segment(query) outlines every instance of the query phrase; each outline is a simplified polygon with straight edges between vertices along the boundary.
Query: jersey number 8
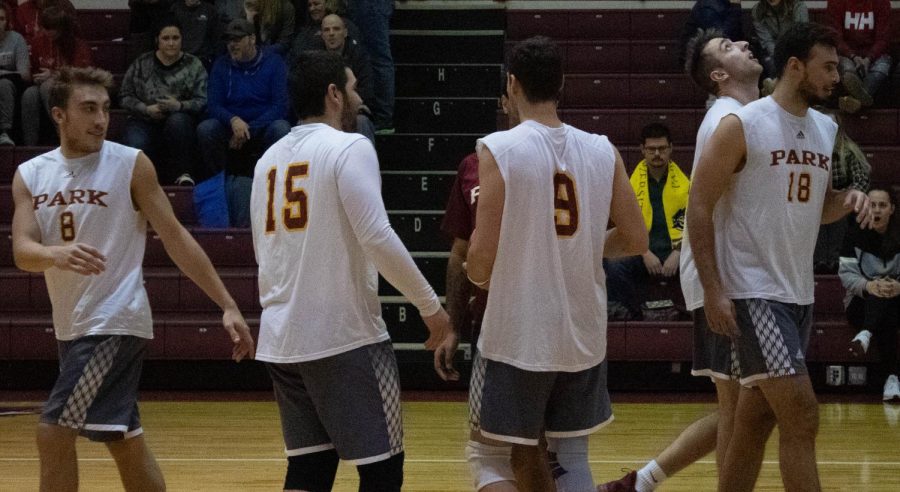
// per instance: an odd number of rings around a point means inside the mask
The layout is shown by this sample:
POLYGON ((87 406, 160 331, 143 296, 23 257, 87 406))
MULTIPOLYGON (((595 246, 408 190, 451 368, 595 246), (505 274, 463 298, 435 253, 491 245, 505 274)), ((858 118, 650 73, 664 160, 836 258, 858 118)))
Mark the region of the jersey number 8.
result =
MULTIPOLYGON (((308 177, 309 162, 299 162, 288 165, 284 180, 284 199, 281 216, 285 229, 292 231, 304 230, 308 222, 308 212, 307 195, 303 188, 295 185, 297 179, 308 177)), ((275 232, 276 224, 274 206, 274 198, 277 176, 277 168, 271 168, 267 175, 267 211, 265 229, 266 234, 275 232)))

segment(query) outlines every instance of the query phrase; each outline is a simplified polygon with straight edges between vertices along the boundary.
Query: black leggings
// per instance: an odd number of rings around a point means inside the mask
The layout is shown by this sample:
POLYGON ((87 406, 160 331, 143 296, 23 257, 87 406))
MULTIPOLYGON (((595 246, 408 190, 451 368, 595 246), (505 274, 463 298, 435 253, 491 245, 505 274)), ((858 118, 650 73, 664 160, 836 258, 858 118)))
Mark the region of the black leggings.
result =
POLYGON ((880 376, 884 378, 892 374, 898 374, 898 327, 900 327, 900 296, 888 299, 880 298, 865 293, 864 297, 854 297, 847 309, 848 320, 853 327, 869 330, 873 335, 873 343, 877 346, 880 360, 879 368, 881 372, 880 376))

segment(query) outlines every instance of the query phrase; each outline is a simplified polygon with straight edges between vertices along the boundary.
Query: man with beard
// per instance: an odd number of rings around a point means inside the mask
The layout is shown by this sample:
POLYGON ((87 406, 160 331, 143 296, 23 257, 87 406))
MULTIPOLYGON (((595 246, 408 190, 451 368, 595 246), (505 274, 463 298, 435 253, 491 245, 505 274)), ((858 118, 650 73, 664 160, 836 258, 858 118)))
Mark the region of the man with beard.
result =
POLYGON ((259 272, 261 314, 258 359, 266 362, 279 406, 288 464, 284 490, 326 491, 332 489, 339 458, 357 465, 361 491, 399 491, 402 484, 404 459, 397 365, 378 299, 378 271, 418 308, 431 334, 424 346, 432 350, 452 332, 447 313, 391 227, 382 201, 379 168, 374 146, 364 137, 351 132, 361 100, 355 88, 356 78, 337 53, 308 52, 291 75, 291 96, 302 122, 264 154, 255 168, 251 199, 252 232, 259 272))
POLYGON ((688 237, 703 292, 703 312, 710 331, 732 338, 734 370, 740 383, 733 428, 719 472, 719 491, 752 491, 757 471, 747 480, 748 453, 761 453, 765 442, 758 439, 760 405, 770 405, 779 429, 780 466, 786 491, 820 491, 815 455, 819 411, 804 359, 812 320, 814 284, 812 255, 820 222, 831 223, 853 210, 864 227, 870 222, 869 199, 858 190, 838 191, 831 189, 831 156, 838 126, 827 116, 809 107, 828 98, 839 80, 835 33, 817 24, 799 24, 792 27, 776 44, 775 59, 779 82, 772 96, 751 103, 725 116, 703 150, 694 174, 687 215, 688 237))
MULTIPOLYGON (((711 377, 716 386, 719 406, 716 411, 699 419, 686 428, 667 448, 639 470, 630 472, 620 479, 601 486, 599 492, 651 492, 667 479, 714 450, 717 450, 717 462, 721 463, 731 432, 735 406, 740 387, 731 370, 731 342, 729 338, 709 332, 702 309, 703 293, 696 271, 688 237, 689 233, 685 227, 682 243, 681 266, 681 283, 687 309, 692 310, 694 317, 694 352, 693 375, 711 377)), ((687 46, 685 71, 698 87, 717 97, 715 102, 704 117, 697 134, 693 169, 697 169, 697 163, 707 142, 723 117, 759 98, 758 81, 763 68, 750 50, 747 41, 734 42, 717 29, 698 30, 687 46)), ((767 405, 760 405, 757 437, 765 443, 774 425, 774 419, 767 405)), ((756 466, 748 467, 754 477, 762 461, 762 452, 754 455, 746 455, 744 459, 753 460, 756 466)))

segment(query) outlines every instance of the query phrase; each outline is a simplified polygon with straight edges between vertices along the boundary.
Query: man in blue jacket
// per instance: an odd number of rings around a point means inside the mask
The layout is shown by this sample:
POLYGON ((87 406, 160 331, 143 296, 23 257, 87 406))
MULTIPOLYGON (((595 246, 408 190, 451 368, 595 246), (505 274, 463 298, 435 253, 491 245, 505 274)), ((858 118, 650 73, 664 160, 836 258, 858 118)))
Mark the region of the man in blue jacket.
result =
MULTIPOLYGON (((280 56, 257 46, 253 26, 246 19, 235 19, 230 22, 225 31, 228 53, 218 58, 213 65, 208 82, 207 119, 200 124, 197 130, 199 144, 207 173, 210 177, 224 170, 231 176, 252 177, 254 164, 266 149, 289 132, 291 126, 288 121, 287 68, 280 56)), ((249 192, 229 199, 229 212, 232 227, 249 227, 249 192)))

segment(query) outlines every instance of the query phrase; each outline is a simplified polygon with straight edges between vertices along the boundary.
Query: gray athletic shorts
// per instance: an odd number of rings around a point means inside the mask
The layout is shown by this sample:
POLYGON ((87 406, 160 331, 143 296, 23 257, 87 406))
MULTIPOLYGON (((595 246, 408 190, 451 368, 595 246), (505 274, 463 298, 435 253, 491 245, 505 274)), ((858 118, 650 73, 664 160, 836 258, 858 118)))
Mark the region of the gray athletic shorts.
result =
POLYGON ((595 432, 613 420, 611 404, 607 388, 607 361, 581 372, 540 372, 523 370, 508 364, 482 358, 480 354, 476 354, 473 365, 469 396, 470 422, 471 429, 490 439, 517 444, 537 445, 542 429, 548 438, 564 438, 584 436, 595 432))
POLYGON ((142 433, 137 405, 139 381, 148 340, 134 336, 103 335, 82 337, 74 340, 58 342, 60 365, 60 374, 53 388, 40 418, 41 422, 79 430, 81 435, 95 441, 114 441, 136 436, 142 433))
POLYGON ((696 375, 706 375, 719 378, 738 379, 743 386, 753 386, 761 379, 808 374, 805 358, 812 324, 812 306, 791 304, 761 299, 739 299, 734 301, 737 317, 737 322, 741 335, 733 340, 711 332, 707 325, 705 313, 702 308, 695 311, 694 350, 694 365, 692 373, 696 375))
POLYGON ((285 364, 265 363, 273 382, 275 394, 279 407, 286 455, 295 456, 335 449, 340 458, 359 466, 384 460, 403 452, 403 436, 398 369, 391 342, 387 341, 365 346, 333 356, 311 361, 285 364))

